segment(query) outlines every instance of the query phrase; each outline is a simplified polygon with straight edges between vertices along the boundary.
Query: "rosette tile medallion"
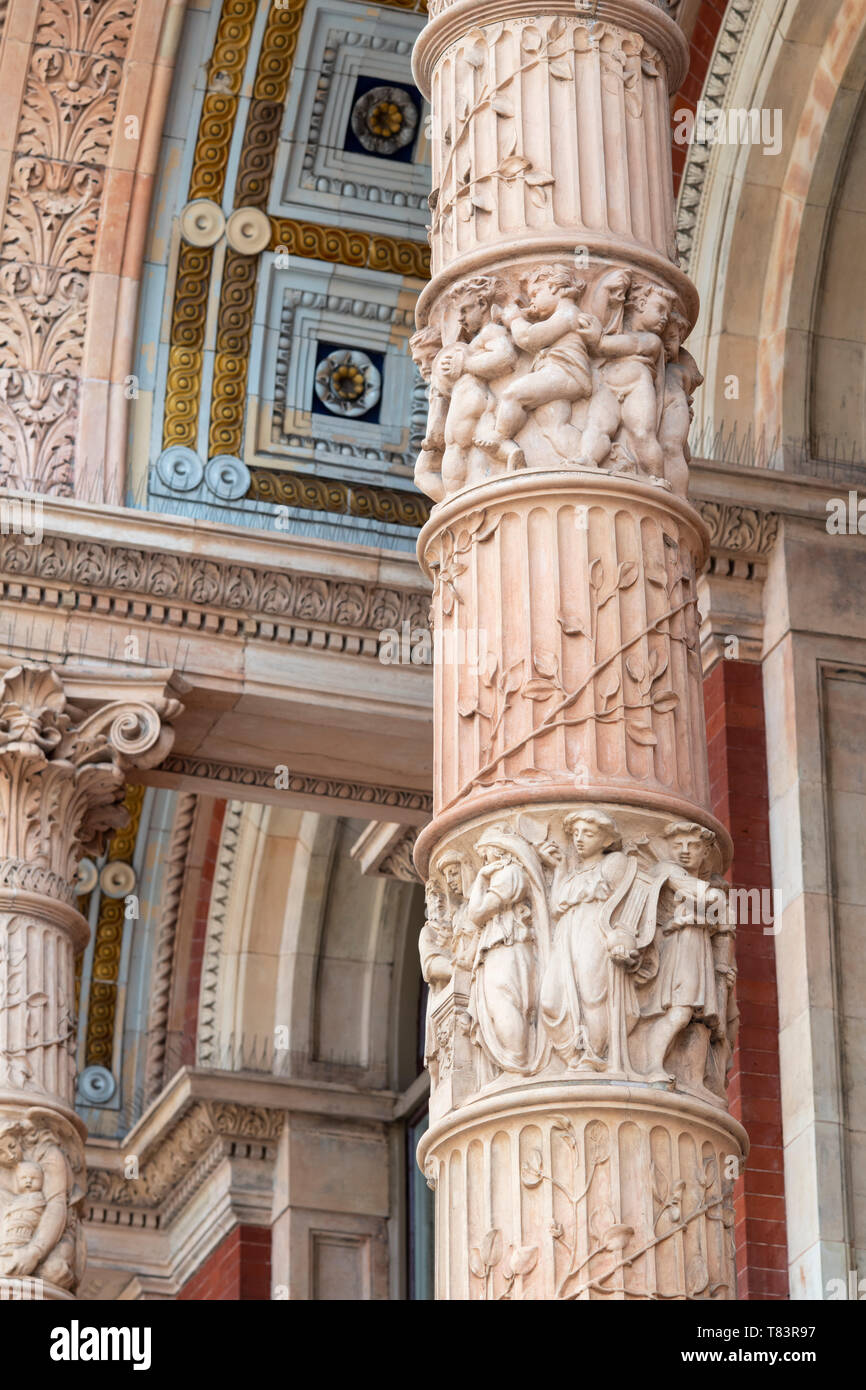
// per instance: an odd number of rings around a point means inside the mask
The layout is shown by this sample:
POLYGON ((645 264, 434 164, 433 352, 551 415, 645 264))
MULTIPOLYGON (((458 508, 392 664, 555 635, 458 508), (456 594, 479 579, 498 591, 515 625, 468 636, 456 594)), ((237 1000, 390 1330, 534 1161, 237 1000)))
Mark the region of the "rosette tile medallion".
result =
POLYGON ((414 54, 415 78, 433 108, 432 279, 420 297, 413 353, 430 387, 429 419, 415 478, 436 504, 419 538, 419 560, 433 582, 436 641, 434 818, 419 837, 414 857, 428 890, 420 955, 430 988, 425 1053, 431 1076, 431 1119, 418 1158, 436 1195, 436 1296, 446 1299, 735 1299, 732 1187, 748 1142, 726 1107, 726 1080, 736 1033, 734 927, 724 875, 732 847, 709 802, 695 582, 709 545, 704 522, 686 499, 691 398, 702 376, 684 344, 697 316, 696 291, 676 263, 668 104, 687 70, 687 43, 665 7, 645 0, 545 0, 435 0, 414 54))

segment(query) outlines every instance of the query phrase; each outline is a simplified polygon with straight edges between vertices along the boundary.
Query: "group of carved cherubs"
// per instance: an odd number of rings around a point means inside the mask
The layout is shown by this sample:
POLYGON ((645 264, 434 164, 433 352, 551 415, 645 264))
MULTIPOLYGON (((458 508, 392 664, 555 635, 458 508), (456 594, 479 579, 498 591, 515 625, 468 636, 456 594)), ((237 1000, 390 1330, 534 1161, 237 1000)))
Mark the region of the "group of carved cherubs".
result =
POLYGON ((532 466, 606 468, 637 473, 684 496, 687 488, 692 395, 703 379, 693 357, 681 346, 690 328, 671 291, 621 268, 602 274, 587 294, 587 281, 562 264, 539 265, 522 278, 517 296, 503 279, 486 275, 464 280, 451 292, 445 315, 451 331, 428 326, 414 335, 411 346, 417 366, 429 386, 429 423, 415 469, 415 484, 437 502, 466 486, 528 465, 521 437, 530 421, 536 427, 531 456, 532 466))
POLYGON ((438 1048, 435 1019, 438 996, 457 971, 468 972, 468 1029, 480 1053, 479 1086, 504 1073, 535 1074, 557 1057, 570 1072, 618 1074, 666 1084, 680 1082, 708 1098, 722 1098, 736 1034, 734 927, 729 914, 727 884, 717 875, 718 855, 714 833, 693 822, 675 822, 665 827, 658 840, 625 849, 614 819, 598 807, 584 807, 563 817, 566 846, 535 823, 525 834, 504 824, 487 827, 474 845, 476 868, 465 851, 446 850, 435 863, 421 943, 422 972, 430 987, 426 1047, 432 1059, 438 1048))

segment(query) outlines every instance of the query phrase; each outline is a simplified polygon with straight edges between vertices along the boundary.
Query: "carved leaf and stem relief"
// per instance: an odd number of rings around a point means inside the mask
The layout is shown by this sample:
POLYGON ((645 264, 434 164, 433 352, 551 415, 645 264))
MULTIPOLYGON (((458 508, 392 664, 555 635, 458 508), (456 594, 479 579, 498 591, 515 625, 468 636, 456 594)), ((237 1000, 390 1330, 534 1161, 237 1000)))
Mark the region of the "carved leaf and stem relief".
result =
POLYGON ((456 639, 468 638, 439 674, 443 713, 436 790, 439 811, 497 787, 563 782, 579 788, 603 779, 643 783, 701 802, 706 790, 701 748, 702 724, 694 536, 661 512, 649 513, 622 500, 614 509, 583 491, 579 502, 563 491, 542 502, 501 503, 472 512, 433 533, 424 554, 434 581, 432 612, 435 629, 456 639), (558 571, 548 602, 541 599, 541 583, 550 581, 550 554, 558 571))
POLYGON ((434 126, 430 237, 436 270, 462 252, 509 233, 520 234, 529 228, 618 229, 676 260, 672 218, 660 216, 658 195, 646 178, 647 159, 663 165, 665 136, 660 118, 666 95, 663 63, 656 49, 641 34, 596 20, 588 24, 578 18, 534 16, 475 28, 444 52, 431 81, 434 126), (606 167, 605 149, 614 139, 622 155, 621 168, 606 167))

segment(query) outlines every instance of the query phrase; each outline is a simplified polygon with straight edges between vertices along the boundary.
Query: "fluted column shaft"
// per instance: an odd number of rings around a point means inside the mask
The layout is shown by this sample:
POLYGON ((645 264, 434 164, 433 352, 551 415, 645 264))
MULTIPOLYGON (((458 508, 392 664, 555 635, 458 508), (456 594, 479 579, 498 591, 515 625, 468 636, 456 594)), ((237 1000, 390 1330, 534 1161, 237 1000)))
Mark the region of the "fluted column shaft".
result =
POLYGON ((675 23, 651 1, 461 0, 436 5, 415 49, 415 76, 433 106, 432 280, 421 297, 413 351, 430 388, 430 418, 415 477, 437 504, 419 539, 419 560, 433 581, 432 621, 436 633, 434 819, 417 840, 416 862, 429 887, 420 956, 430 992, 425 1049, 431 1076, 431 1125, 418 1156, 437 1195, 437 1297, 445 1298, 631 1299, 735 1297, 731 1192, 746 1137, 726 1111, 725 1088, 736 1029, 732 920, 723 872, 731 857, 728 834, 710 815, 695 580, 708 552, 705 526, 687 500, 691 398, 702 376, 684 345, 697 311, 695 290, 676 263, 667 101, 684 76, 687 46, 675 23))

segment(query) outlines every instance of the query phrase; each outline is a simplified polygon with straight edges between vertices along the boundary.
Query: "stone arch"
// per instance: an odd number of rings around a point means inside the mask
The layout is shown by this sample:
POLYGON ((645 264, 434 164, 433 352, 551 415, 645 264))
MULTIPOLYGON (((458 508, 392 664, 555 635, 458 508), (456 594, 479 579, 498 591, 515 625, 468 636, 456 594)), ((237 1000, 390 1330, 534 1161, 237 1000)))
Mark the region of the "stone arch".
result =
POLYGON ((391 1036, 400 970, 395 968, 419 915, 420 887, 396 879, 364 875, 349 853, 361 823, 291 808, 234 802, 227 809, 214 879, 202 970, 196 1057, 199 1065, 264 1071, 378 1087, 397 1083, 391 1036))
MULTIPOLYGON (((762 464, 789 467, 811 456, 814 344, 821 274, 859 109, 866 55, 866 16, 856 0, 846 0, 834 14, 801 0, 778 0, 773 8, 750 6, 726 80, 720 85, 718 63, 711 64, 706 98, 728 110, 784 109, 782 153, 775 159, 755 145, 720 144, 711 149, 694 207, 695 181, 686 174, 681 211, 690 227, 690 270, 701 294, 702 314, 692 348, 704 366, 706 383, 696 400, 695 453, 762 464), (732 377, 739 381, 739 398, 732 398, 732 377)), ((727 13, 743 18, 744 4, 736 0, 727 13)), ((716 54, 725 46, 724 26, 716 54)))

